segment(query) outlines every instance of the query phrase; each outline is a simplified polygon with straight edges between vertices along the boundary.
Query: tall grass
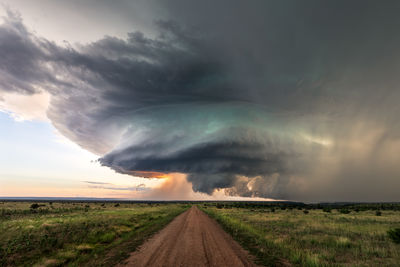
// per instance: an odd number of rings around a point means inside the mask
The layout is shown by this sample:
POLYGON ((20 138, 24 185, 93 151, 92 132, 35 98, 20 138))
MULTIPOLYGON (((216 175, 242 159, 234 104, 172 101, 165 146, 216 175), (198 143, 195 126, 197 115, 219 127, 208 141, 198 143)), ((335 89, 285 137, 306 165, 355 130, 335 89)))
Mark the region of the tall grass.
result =
POLYGON ((104 204, 89 203, 52 203, 53 208, 49 208, 49 204, 31 210, 27 202, 25 206, 20 203, 2 204, 2 212, 0 216, 0 266, 58 266, 62 265, 77 266, 110 266, 120 261, 152 234, 162 228, 176 216, 187 209, 187 205, 173 204, 156 205, 140 204, 121 204, 117 207, 111 203, 104 204))
POLYGON ((354 212, 345 212, 341 209, 328 212, 321 209, 309 209, 307 214, 298 209, 274 209, 254 208, 217 207, 213 205, 202 206, 204 211, 214 218, 246 248, 259 259, 259 263, 269 266, 285 266, 289 265, 302 266, 400 266, 400 246, 391 241, 387 233, 388 230, 400 225, 400 211, 394 210, 383 211, 379 217, 374 210, 370 210, 354 212))

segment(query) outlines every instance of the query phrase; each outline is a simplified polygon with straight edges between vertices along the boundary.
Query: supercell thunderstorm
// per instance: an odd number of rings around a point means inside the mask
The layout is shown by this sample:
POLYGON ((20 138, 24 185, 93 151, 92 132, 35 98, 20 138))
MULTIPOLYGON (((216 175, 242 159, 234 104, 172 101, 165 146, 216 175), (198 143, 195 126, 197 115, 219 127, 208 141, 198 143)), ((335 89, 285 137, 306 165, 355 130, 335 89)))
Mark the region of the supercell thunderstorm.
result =
MULTIPOLYGON (((129 33, 125 39, 107 36, 93 43, 62 46, 35 35, 26 28, 19 16, 10 12, 0 27, 0 90, 30 95, 46 91, 52 96, 47 114, 53 125, 64 135, 84 148, 99 155, 101 164, 122 173, 133 174, 142 172, 185 173, 194 191, 212 194, 215 189, 226 188, 227 194, 306 200, 330 200, 340 198, 348 200, 394 199, 400 183, 398 166, 400 142, 399 106, 396 100, 400 99, 398 71, 400 67, 400 56, 396 49, 400 44, 400 38, 394 25, 400 26, 400 21, 394 11, 347 7, 345 13, 339 4, 328 11, 315 3, 313 16, 306 5, 294 9, 266 2, 264 12, 251 9, 252 18, 243 9, 246 27, 234 20, 220 21, 217 12, 210 15, 210 24, 199 17, 182 17, 180 21, 157 21, 158 36, 151 38, 140 32, 129 33), (390 38, 378 38, 383 30, 390 38), (195 31, 187 25, 198 25, 195 31), (284 29, 276 27, 278 21, 284 29), (356 187, 363 190, 352 191, 356 187)), ((196 7, 187 7, 187 13, 195 13, 196 7)), ((172 5, 170 11, 173 15, 180 10, 172 5)))

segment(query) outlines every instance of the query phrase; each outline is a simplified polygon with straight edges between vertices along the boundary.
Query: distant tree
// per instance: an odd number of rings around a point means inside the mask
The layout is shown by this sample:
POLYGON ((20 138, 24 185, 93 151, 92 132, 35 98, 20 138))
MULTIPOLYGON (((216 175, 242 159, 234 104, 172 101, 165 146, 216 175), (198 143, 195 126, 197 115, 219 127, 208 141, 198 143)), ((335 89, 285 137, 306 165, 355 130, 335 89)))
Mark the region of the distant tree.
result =
POLYGON ((382 214, 382 212, 378 210, 377 212, 376 210, 376 216, 381 216, 382 214))
POLYGON ((117 203, 113 206, 115 207, 119 207, 120 205, 121 204, 117 203))
POLYGON ((309 214, 309 211, 308 210, 304 210, 303 213, 305 214, 309 214))

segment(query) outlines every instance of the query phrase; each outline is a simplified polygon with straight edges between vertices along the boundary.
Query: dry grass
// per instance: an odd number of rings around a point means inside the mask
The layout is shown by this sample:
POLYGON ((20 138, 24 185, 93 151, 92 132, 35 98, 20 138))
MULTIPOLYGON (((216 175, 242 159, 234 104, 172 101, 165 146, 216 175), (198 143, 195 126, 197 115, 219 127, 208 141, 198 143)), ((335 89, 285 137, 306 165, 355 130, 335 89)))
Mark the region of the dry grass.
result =
POLYGON ((400 246, 389 239, 387 231, 400 225, 400 211, 392 210, 384 210, 381 216, 377 216, 375 210, 369 210, 356 212, 352 211, 348 214, 344 214, 335 209, 330 212, 324 212, 320 209, 311 209, 307 215, 302 210, 292 209, 283 210, 278 208, 272 213, 271 209, 237 208, 233 207, 217 208, 211 204, 203 206, 203 210, 216 219, 240 242, 259 258, 261 263, 268 265, 279 265, 284 259, 293 265, 306 266, 400 266, 400 246))
POLYGON ((185 210, 189 206, 177 204, 121 204, 115 208, 115 203, 51 203, 38 203, 43 205, 33 210, 30 207, 32 203, 24 202, 0 202, 0 266, 58 266, 62 265, 75 266, 109 266, 115 264, 125 257, 150 235, 162 228, 177 215, 185 210))

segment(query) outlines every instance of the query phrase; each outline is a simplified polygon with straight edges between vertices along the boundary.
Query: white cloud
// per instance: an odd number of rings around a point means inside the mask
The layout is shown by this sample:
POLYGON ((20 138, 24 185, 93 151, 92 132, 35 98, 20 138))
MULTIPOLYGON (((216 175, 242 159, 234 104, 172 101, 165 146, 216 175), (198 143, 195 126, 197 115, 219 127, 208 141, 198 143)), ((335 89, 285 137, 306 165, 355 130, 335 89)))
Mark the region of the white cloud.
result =
POLYGON ((21 94, 4 92, 0 92, 0 111, 8 114, 14 118, 17 121, 31 120, 48 121, 47 117, 46 112, 48 108, 50 100, 50 94, 46 92, 42 92, 37 94, 31 95, 25 95, 21 94))

